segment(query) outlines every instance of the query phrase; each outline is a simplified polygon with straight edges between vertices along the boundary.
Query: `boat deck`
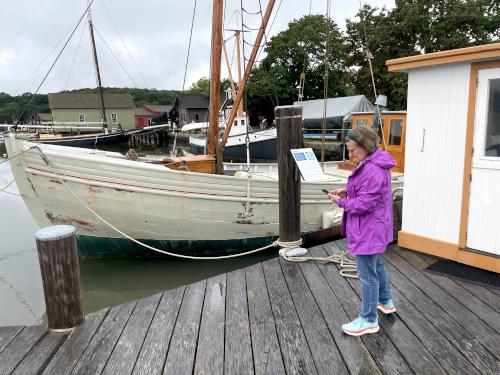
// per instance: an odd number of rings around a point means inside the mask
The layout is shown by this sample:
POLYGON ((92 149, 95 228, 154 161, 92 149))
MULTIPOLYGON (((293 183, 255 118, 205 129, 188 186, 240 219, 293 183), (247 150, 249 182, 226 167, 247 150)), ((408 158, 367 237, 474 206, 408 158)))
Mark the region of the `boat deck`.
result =
MULTIPOLYGON (((275 259, 135 301, 89 314, 83 324, 69 333, 47 332, 43 326, 15 327, 0 328, 0 373, 89 374, 160 374, 248 374, 468 374, 500 374, 500 291, 421 272, 436 259, 392 246, 385 255, 398 311, 394 316, 378 316, 381 329, 379 333, 356 338, 344 335, 339 326, 356 317, 360 304, 360 281, 341 277, 334 264, 317 262, 294 263, 275 259)), ((337 253, 345 244, 342 240, 311 248, 310 253, 316 257, 337 253)))

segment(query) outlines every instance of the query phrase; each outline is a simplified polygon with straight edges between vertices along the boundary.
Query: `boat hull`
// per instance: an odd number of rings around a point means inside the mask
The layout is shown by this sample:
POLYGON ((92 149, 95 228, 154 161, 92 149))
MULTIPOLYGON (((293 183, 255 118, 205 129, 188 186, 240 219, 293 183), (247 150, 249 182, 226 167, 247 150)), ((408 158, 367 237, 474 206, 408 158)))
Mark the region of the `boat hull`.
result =
MULTIPOLYGON (((62 224, 73 225, 80 239, 81 255, 87 257, 120 256, 130 256, 130 248, 119 231, 133 238, 157 244, 184 254, 196 253, 217 254, 221 245, 229 247, 224 252, 233 252, 232 244, 238 244, 239 251, 244 251, 246 244, 270 244, 265 240, 279 236, 279 209, 278 182, 275 177, 254 173, 247 177, 217 175, 171 170, 162 165, 128 160, 121 154, 88 149, 36 144, 10 137, 6 141, 9 157, 16 157, 11 162, 12 170, 19 190, 27 206, 40 226, 62 224)), ((301 233, 308 233, 323 228, 323 213, 335 209, 321 190, 345 186, 345 179, 337 176, 328 181, 301 183, 301 233)), ((138 255, 150 255, 151 251, 144 248, 138 255)))
MULTIPOLYGON (((274 236, 266 237, 232 240, 214 240, 210 241, 202 240, 195 241, 189 240, 139 240, 142 242, 157 249, 171 253, 190 256, 219 256, 235 254, 270 245, 278 237, 274 236)), ((109 258, 130 258, 161 257, 166 255, 161 253, 144 247, 130 240, 123 238, 99 237, 89 236, 79 234, 77 237, 78 257, 82 259, 109 258)))
POLYGON ((76 147, 93 147, 97 145, 106 145, 119 143, 123 143, 128 141, 128 134, 124 133, 115 133, 111 134, 101 134, 92 136, 82 137, 78 136, 78 137, 65 136, 65 137, 36 141, 39 143, 56 145, 76 147))
MULTIPOLYGON (((270 129, 268 130, 250 133, 249 153, 252 161, 256 162, 263 161, 277 161, 277 141, 275 129, 270 129)), ((246 161, 247 155, 247 149, 245 141, 246 137, 245 133, 237 136, 231 136, 228 141, 223 150, 223 158, 227 161, 246 161)), ((196 154, 205 154, 205 139, 201 137, 195 141, 191 137, 189 142, 190 152, 196 154)))

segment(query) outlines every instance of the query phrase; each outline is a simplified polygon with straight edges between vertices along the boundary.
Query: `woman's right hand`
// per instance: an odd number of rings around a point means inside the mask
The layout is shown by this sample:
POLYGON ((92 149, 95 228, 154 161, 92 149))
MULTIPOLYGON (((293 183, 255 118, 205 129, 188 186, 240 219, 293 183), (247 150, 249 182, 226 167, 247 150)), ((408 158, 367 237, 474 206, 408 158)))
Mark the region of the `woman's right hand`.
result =
POLYGON ((331 194, 336 195, 342 198, 346 198, 347 197, 347 193, 345 188, 341 188, 343 189, 336 189, 332 191, 331 190, 331 194))

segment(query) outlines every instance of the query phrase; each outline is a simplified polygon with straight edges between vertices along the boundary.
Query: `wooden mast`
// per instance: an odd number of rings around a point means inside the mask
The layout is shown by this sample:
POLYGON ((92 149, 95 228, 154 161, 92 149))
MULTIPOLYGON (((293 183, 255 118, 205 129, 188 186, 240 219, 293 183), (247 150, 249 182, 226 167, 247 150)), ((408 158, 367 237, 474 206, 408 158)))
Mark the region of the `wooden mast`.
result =
POLYGON ((209 152, 212 156, 216 154, 219 132, 219 121, 220 99, 220 79, 221 63, 222 41, 222 30, 223 0, 213 0, 212 40, 211 72, 210 95, 209 118, 209 152))
POLYGON ((100 98, 102 113, 103 129, 107 129, 107 123, 105 110, 104 97, 100 74, 99 66, 98 61, 95 43, 91 13, 91 5, 90 0, 88 0, 88 19, 90 32, 91 40, 93 51, 93 56, 96 72, 97 77, 99 94, 100 98))
MULTIPOLYGON (((240 46, 240 42, 241 44, 240 37, 240 30, 236 30, 236 44, 237 62, 238 82, 238 91, 240 91, 240 84, 242 79, 241 74, 241 67, 240 46)), ((238 108, 237 115, 241 117, 242 115, 243 117, 243 101, 241 100, 239 105, 238 108)))
POLYGON ((238 93, 229 116, 221 146, 224 147, 227 141, 233 122, 242 99, 245 88, 258 52, 259 47, 272 11, 275 1, 276 0, 269 0, 268 4, 263 17, 262 22, 257 35, 255 43, 250 56, 248 65, 246 67, 243 80, 238 84, 238 93))

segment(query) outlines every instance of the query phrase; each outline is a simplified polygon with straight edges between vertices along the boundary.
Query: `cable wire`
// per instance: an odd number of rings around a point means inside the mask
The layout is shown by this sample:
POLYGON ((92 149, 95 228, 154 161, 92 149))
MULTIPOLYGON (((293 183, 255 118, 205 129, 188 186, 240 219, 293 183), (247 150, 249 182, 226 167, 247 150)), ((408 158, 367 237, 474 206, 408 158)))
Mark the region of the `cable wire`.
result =
POLYGON ((69 42, 76 31, 81 22, 94 1, 95 0, 90 0, 87 7, 69 36, 67 40, 64 44, 61 50, 47 72, 42 81, 33 94, 21 113, 14 125, 14 130, 16 130, 19 123, 26 111, 33 101, 36 95, 45 81, 64 50, 69 42))

